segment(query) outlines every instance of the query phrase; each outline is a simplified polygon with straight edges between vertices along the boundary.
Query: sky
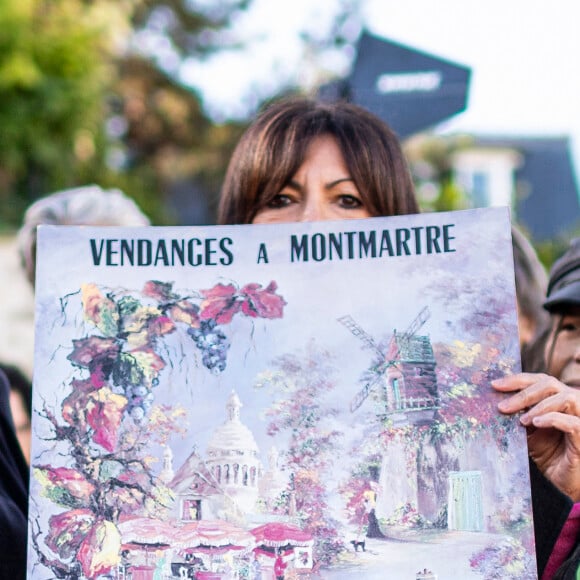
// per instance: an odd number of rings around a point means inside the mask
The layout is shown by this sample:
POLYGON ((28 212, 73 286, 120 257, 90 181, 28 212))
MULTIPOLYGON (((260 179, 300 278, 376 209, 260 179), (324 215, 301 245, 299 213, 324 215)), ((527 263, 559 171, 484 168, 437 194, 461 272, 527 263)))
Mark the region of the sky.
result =
MULTIPOLYGON (((467 111, 436 127, 439 132, 469 131, 503 135, 570 136, 578 175, 580 167, 580 35, 578 28, 580 5, 574 0, 488 0, 481 2, 466 0, 362 0, 362 24, 369 32, 472 68, 472 77, 467 111)), ((251 104, 253 95, 271 90, 282 80, 293 77, 308 86, 314 68, 321 67, 336 73, 348 74, 349 59, 328 54, 303 56, 296 31, 302 28, 323 36, 336 9, 337 0, 254 0, 252 9, 238 20, 238 30, 242 37, 254 39, 245 55, 223 55, 209 66, 193 65, 186 73, 201 88, 210 109, 229 115, 239 113, 241 104, 251 104)))

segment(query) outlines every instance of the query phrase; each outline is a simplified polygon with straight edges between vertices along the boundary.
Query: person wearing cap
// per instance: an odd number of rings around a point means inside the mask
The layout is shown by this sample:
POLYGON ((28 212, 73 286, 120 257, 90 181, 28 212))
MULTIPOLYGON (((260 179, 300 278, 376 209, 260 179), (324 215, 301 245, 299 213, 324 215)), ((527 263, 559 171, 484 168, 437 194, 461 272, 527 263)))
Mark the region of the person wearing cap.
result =
POLYGON ((580 238, 573 239, 564 255, 555 262, 550 275, 544 307, 550 314, 551 323, 544 349, 545 373, 520 373, 493 381, 492 385, 497 390, 511 395, 498 404, 499 411, 508 414, 520 413, 520 422, 527 428, 535 535, 539 577, 543 580, 576 580, 580 565, 580 288, 580 238))

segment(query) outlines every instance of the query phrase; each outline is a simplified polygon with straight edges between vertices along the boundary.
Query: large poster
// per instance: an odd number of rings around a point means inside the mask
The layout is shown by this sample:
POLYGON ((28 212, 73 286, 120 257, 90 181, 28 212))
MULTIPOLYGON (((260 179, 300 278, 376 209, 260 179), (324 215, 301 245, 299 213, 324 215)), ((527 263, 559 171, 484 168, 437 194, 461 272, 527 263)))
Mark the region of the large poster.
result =
POLYGON ((516 419, 500 416, 490 380, 520 370, 509 213, 505 207, 481 210, 333 222, 245 226, 120 228, 40 227, 38 247, 36 342, 28 572, 30 578, 145 579, 191 578, 466 579, 536 577, 525 432, 516 419))

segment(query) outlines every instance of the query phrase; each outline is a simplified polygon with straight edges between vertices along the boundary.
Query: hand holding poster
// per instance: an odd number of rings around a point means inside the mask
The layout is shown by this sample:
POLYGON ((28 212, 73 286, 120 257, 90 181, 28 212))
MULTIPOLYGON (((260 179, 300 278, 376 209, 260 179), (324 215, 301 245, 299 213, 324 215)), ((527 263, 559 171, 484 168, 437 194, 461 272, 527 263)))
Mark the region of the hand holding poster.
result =
POLYGON ((525 433, 516 420, 497 413, 498 394, 489 387, 493 379, 520 370, 509 216, 505 208, 334 222, 187 228, 100 228, 44 227, 39 232, 37 287, 37 325, 29 551, 29 577, 126 578, 252 578, 293 577, 352 578, 489 578, 501 568, 505 578, 536 578, 525 433))

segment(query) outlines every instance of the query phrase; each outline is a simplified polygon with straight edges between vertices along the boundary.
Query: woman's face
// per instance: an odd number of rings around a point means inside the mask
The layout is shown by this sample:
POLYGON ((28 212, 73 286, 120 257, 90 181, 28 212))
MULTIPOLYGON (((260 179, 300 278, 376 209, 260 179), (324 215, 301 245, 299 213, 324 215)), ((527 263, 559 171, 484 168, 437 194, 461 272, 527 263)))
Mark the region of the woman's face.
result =
POLYGON ((580 388, 580 308, 574 308, 561 315, 552 315, 552 329, 545 349, 546 367, 549 374, 557 378, 569 386, 580 388))
POLYGON ((314 138, 307 149, 304 161, 290 181, 269 203, 258 211, 252 223, 267 223, 317 221, 362 218, 372 216, 364 204, 360 194, 346 167, 344 159, 335 138, 328 134, 314 138))

